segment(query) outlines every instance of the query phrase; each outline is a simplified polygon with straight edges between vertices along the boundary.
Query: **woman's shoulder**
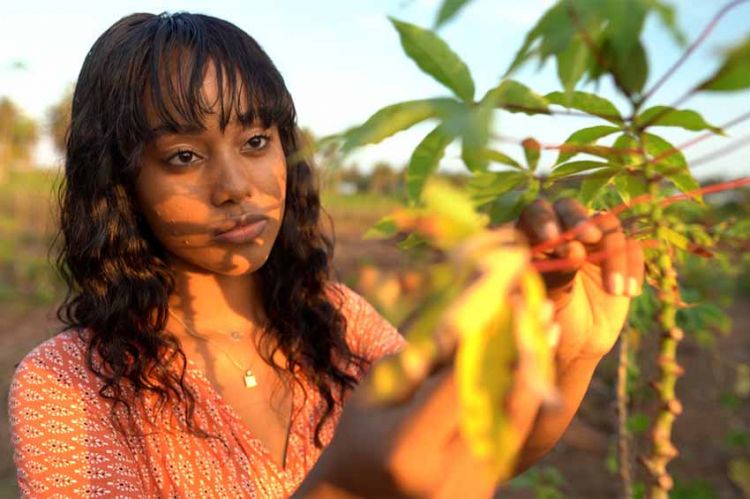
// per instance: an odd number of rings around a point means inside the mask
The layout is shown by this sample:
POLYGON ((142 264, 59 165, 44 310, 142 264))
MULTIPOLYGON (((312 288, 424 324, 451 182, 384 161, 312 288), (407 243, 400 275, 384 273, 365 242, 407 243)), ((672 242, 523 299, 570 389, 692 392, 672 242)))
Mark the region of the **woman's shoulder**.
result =
POLYGON ((81 360, 86 342, 86 330, 68 329, 54 335, 36 346, 24 356, 16 366, 15 373, 23 372, 56 371, 61 372, 73 368, 81 360))
POLYGON ((407 343, 395 327, 384 317, 361 295, 343 283, 330 281, 328 291, 329 295, 346 319, 347 323, 346 337, 348 343, 354 352, 363 356, 369 360, 373 361, 383 356, 397 352, 407 343))
POLYGON ((63 400, 75 394, 79 396, 84 392, 93 392, 95 380, 85 363, 86 331, 70 329, 61 332, 37 345, 22 358, 15 368, 10 385, 10 398, 13 402, 30 403, 44 395, 63 400))
POLYGON ((86 368, 85 357, 86 343, 77 330, 68 330, 57 334, 33 348, 18 364, 11 381, 8 402, 9 430, 18 482, 23 497, 87 497, 92 494, 109 496, 125 490, 133 496, 141 492, 140 485, 132 455, 123 439, 114 432, 105 407, 98 398, 99 385, 93 373, 86 368))

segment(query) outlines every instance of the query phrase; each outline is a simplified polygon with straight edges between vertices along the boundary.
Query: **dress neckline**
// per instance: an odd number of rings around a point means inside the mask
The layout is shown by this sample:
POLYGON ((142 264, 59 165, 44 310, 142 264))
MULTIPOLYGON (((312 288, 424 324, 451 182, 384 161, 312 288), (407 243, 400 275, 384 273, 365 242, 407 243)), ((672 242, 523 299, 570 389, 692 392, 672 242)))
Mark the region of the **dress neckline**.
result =
POLYGON ((281 475, 287 477, 291 475, 297 465, 297 461, 290 455, 294 453, 293 443, 298 437, 299 421, 303 419, 298 416, 302 408, 299 398, 300 390, 297 389, 296 383, 292 383, 292 407, 290 420, 287 430, 284 455, 282 460, 283 466, 279 467, 270 451, 264 443, 254 435, 252 428, 244 421, 237 411, 215 388, 201 368, 194 363, 190 358, 186 356, 187 364, 186 369, 196 376, 205 386, 214 400, 234 421, 265 456, 273 469, 281 475))

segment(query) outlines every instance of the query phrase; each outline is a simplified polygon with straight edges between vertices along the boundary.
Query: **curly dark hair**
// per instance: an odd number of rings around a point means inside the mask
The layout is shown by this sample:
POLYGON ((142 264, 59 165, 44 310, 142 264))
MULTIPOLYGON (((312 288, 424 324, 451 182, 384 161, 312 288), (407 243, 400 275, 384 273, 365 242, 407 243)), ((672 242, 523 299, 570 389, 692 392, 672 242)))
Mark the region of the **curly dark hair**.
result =
POLYGON ((73 95, 71 123, 67 136, 64 178, 59 193, 60 215, 57 266, 68 286, 66 297, 56 313, 67 329, 92 332, 87 342, 86 365, 105 383, 98 394, 112 401, 111 414, 117 427, 124 431, 115 415, 117 404, 124 404, 130 419, 131 409, 122 387, 130 381, 135 398, 148 391, 158 394, 160 405, 174 398, 186 404, 187 431, 202 438, 216 438, 194 424, 195 395, 183 383, 187 360, 178 338, 166 330, 168 301, 176 282, 161 247, 135 202, 134 186, 145 146, 154 137, 144 109, 144 95, 149 95, 161 125, 179 132, 191 124, 202 127, 207 110, 199 97, 207 63, 215 63, 220 92, 225 81, 229 94, 221 96, 220 128, 224 130, 233 114, 245 124, 257 118, 266 126, 277 125, 287 162, 287 192, 284 218, 269 258, 259 270, 263 304, 270 326, 259 342, 259 355, 276 370, 272 355, 280 348, 288 360, 285 367, 299 384, 295 369, 312 381, 328 405, 315 430, 315 444, 321 448, 320 431, 342 396, 357 385, 357 378, 337 361, 365 372, 369 361, 351 351, 345 340, 346 318, 327 296, 326 289, 341 291, 332 285, 333 225, 329 215, 331 238, 322 232, 318 223, 321 209, 317 181, 309 154, 298 154, 304 141, 296 122, 295 106, 281 76, 266 53, 251 36, 229 22, 205 15, 180 12, 172 14, 133 14, 120 19, 98 38, 84 61, 73 95), (182 358, 179 377, 167 368, 178 355, 182 358), (105 369, 97 369, 92 358, 96 350, 105 369), (239 108, 243 91, 249 110, 239 108))

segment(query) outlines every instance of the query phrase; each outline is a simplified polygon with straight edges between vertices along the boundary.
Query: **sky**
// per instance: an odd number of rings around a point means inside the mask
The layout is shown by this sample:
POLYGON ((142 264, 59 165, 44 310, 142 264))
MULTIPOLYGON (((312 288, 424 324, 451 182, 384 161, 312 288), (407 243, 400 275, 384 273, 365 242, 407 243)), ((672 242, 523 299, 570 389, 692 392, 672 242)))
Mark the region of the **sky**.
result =
MULTIPOLYGON (((311 128, 317 136, 335 133, 364 121, 381 107, 401 101, 449 95, 450 91, 421 71, 404 53, 389 16, 424 27, 431 27, 441 0, 224 0, 220 1, 126 0, 107 2, 84 0, 27 0, 5 4, 0 22, 0 95, 9 96, 31 117, 44 121, 47 108, 60 99, 67 87, 74 84, 86 54, 99 35, 121 17, 136 12, 190 11, 214 15, 236 24, 259 42, 282 74, 296 105, 299 125, 311 128)), ((453 20, 438 32, 469 66, 479 95, 497 84, 526 33, 553 0, 474 0, 453 20)), ((750 1, 723 18, 707 41, 654 96, 650 104, 669 104, 717 68, 719 51, 750 34, 750 1)), ((502 112, 496 118, 495 134, 519 139, 532 135, 544 144, 560 144, 576 129, 597 123, 591 119, 570 117, 530 117, 502 112)), ((347 159, 367 171, 381 159, 399 167, 406 165, 415 146, 435 125, 425 122, 377 144, 363 148, 347 159)), ((750 109, 750 92, 692 97, 683 107, 700 110, 711 124, 720 125, 750 109)), ((644 34, 651 67, 648 89, 683 52, 652 18, 648 20, 644 34)), ((689 40, 694 40, 726 0, 671 0, 689 40)), ((700 178, 718 176, 737 177, 750 174, 750 147, 697 167, 694 172, 700 178)), ((541 93, 559 89, 552 60, 540 71, 532 62, 513 77, 541 93)), ((750 135, 750 124, 744 123, 728 130, 728 137, 711 138, 684 150, 689 161, 717 150, 734 140, 750 135)), ((39 162, 53 166, 60 163, 48 137, 43 139, 36 152, 39 162)), ((458 142, 449 148, 440 168, 447 171, 462 171, 458 142)), ((695 137, 695 133, 660 127, 661 134, 678 145, 695 137)), ((598 89, 582 87, 613 99, 625 111, 625 103, 618 99, 607 80, 598 89)), ((497 146, 514 157, 522 157, 521 148, 511 140, 497 146)), ((545 150, 541 164, 552 164, 557 153, 545 150)))

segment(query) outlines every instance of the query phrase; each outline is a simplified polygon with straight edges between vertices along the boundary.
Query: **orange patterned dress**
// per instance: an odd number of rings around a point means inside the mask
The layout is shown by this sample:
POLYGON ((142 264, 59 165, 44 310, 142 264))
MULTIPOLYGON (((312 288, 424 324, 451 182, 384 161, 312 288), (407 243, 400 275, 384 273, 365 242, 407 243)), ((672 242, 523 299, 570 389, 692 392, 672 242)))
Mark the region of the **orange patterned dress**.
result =
MULTIPOLYGON (((110 401, 97 394, 104 383, 88 369, 85 362, 85 342, 72 330, 61 333, 34 348, 18 365, 11 382, 8 408, 17 478, 22 497, 68 498, 73 497, 160 497, 188 498, 219 497, 268 498, 287 497, 294 492, 322 453, 314 444, 315 425, 327 406, 314 387, 302 379, 308 397, 294 385, 293 410, 285 468, 281 469, 274 463, 269 452, 232 407, 226 403, 199 369, 190 361, 186 369, 185 382, 197 396, 194 417, 198 426, 211 434, 219 435, 229 448, 215 439, 204 439, 185 432, 154 431, 144 412, 154 410, 155 399, 146 398, 142 405, 132 404, 135 422, 141 434, 121 434, 110 421, 110 401)), ((336 283, 344 297, 341 310, 347 319, 347 342, 354 351, 372 360, 400 350, 406 341, 367 301, 344 284, 336 283)), ((321 441, 328 445, 342 409, 338 406, 321 431, 321 441)), ((184 424, 184 414, 173 404, 174 417, 184 424)))

